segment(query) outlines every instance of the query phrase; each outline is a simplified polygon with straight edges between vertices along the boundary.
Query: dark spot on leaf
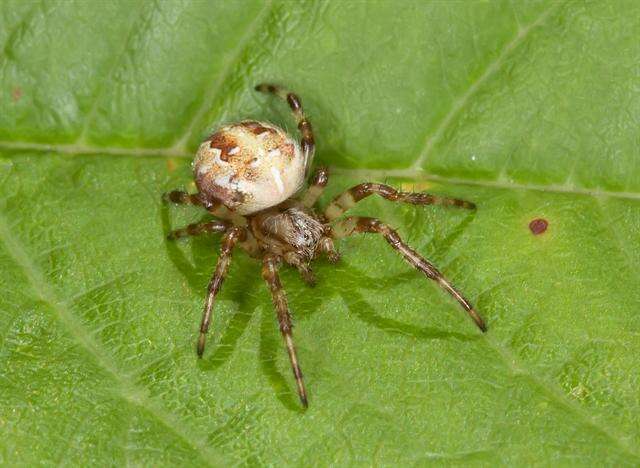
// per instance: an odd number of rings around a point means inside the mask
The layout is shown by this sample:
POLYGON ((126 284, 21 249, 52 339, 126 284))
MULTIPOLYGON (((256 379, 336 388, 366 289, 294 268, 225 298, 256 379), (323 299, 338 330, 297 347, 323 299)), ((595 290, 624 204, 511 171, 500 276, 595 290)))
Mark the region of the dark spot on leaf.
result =
POLYGON ((544 233, 547 229, 549 224, 547 220, 542 218, 536 218, 529 223, 529 228, 534 235, 539 235, 544 233))
POLYGON ((13 102, 18 102, 22 96, 23 94, 23 92, 21 88, 16 86, 16 87, 13 88, 12 93, 12 98, 13 102))

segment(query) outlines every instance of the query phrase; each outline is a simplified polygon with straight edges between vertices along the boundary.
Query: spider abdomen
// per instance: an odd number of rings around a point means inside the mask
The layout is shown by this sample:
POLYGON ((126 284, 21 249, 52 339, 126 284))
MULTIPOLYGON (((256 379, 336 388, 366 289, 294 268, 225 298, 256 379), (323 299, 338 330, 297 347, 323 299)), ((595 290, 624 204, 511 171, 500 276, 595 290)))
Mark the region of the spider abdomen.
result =
POLYGON ((193 166, 196 185, 201 193, 212 202, 218 201, 240 214, 247 215, 276 205, 289 198, 300 189, 304 181, 304 158, 299 145, 280 128, 268 123, 248 120, 222 127, 203 142, 199 148, 193 166))

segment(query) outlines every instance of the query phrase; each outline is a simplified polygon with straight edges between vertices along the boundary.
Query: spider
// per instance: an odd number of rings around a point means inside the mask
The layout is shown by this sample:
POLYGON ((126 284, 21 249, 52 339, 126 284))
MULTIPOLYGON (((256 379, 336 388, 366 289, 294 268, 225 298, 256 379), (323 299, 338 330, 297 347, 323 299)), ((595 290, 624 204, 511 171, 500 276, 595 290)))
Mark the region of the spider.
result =
POLYGON ((306 284, 313 285, 316 278, 308 264, 323 254, 333 264, 341 259, 334 245, 334 240, 360 233, 380 234, 408 263, 453 296, 481 330, 486 331, 486 324, 470 303, 440 272, 435 266, 406 244, 390 226, 375 218, 355 216, 340 217, 363 198, 376 194, 390 201, 421 205, 445 205, 475 210, 475 204, 460 199, 440 197, 430 194, 398 191, 388 185, 366 182, 355 186, 334 198, 322 212, 314 208, 328 181, 329 173, 326 167, 317 168, 305 192, 301 190, 311 168, 315 146, 312 126, 305 116, 301 102, 297 95, 273 84, 259 84, 255 89, 260 92, 272 94, 287 102, 296 120, 301 136, 299 144, 277 126, 264 122, 248 120, 224 126, 203 141, 197 152, 193 164, 195 183, 199 192, 192 194, 176 190, 163 195, 164 201, 201 206, 218 219, 211 221, 191 224, 184 228, 172 231, 167 238, 175 239, 207 233, 222 233, 221 252, 208 288, 197 345, 197 355, 202 357, 215 299, 228 272, 234 248, 240 247, 253 257, 262 260, 262 276, 268 286, 295 379, 300 400, 304 408, 308 406, 307 394, 292 335, 292 319, 278 272, 283 263, 296 267, 306 284))

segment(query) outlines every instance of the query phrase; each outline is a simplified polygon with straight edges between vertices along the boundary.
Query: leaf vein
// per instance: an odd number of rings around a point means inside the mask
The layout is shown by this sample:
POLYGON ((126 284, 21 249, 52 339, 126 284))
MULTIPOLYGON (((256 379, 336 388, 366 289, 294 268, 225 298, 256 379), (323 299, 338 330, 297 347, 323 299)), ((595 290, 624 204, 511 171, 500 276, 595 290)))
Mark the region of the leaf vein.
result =
POLYGON ((506 367, 516 374, 524 377, 535 387, 545 394, 549 400, 553 401, 574 415, 584 425, 591 428, 613 442, 627 454, 636 458, 640 457, 640 454, 623 441, 623 437, 614 430, 596 422, 596 421, 574 402, 568 399, 564 393, 556 388, 556 386, 545 379, 537 376, 522 365, 515 354, 490 336, 485 336, 485 340, 489 347, 495 350, 502 360, 506 367))
POLYGON ((468 105, 470 98, 474 96, 486 81, 499 71, 508 56, 522 44, 529 35, 531 31, 544 22, 549 16, 560 4, 559 2, 553 2, 550 7, 545 10, 532 22, 528 25, 520 29, 513 39, 506 44, 496 59, 489 64, 479 78, 472 82, 467 91, 454 101, 449 111, 440 122, 435 131, 427 136, 423 148, 418 157, 411 167, 412 170, 417 171, 421 170, 427 158, 433 149, 435 144, 442 136, 452 123, 454 119, 464 107, 468 105))
POLYGON ((94 98, 86 115, 85 121, 77 141, 78 143, 86 141, 86 136, 91 122, 97 110, 99 101, 103 94, 105 86, 118 66, 121 62, 123 56, 125 56, 129 43, 132 39, 137 28, 138 23, 142 21, 144 27, 145 22, 143 20, 145 15, 144 10, 145 2, 141 2, 139 6, 138 17, 130 23, 131 25, 125 36, 123 43, 122 50, 117 54, 108 70, 104 75, 104 78, 101 84, 97 87, 94 98))
POLYGON ((187 144, 193 133, 197 124, 208 110, 218 95, 220 90, 227 79, 233 68, 240 60, 245 49, 250 40, 254 38, 256 34, 260 29, 272 8, 272 0, 267 0, 261 10, 247 28, 235 48, 226 60, 217 78, 210 89, 206 93, 201 105, 191 119, 182 135, 177 140, 171 148, 174 152, 183 153, 187 153, 187 144))

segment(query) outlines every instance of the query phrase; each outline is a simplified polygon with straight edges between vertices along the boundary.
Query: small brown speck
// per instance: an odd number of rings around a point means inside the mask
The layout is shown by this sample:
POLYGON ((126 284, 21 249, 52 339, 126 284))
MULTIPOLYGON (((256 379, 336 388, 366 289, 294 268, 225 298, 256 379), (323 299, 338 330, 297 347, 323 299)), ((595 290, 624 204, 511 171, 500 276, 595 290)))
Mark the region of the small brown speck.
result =
POLYGON ((168 159, 167 162, 167 169, 169 173, 171 173, 175 171, 176 167, 176 163, 174 159, 168 159))
POLYGON ((534 235, 539 235, 544 233, 547 229, 549 224, 547 220, 542 218, 536 218, 529 223, 529 228, 534 235))
POLYGON ((12 91, 12 98, 13 102, 17 102, 19 101, 23 94, 23 92, 21 88, 19 87, 14 87, 12 91))

